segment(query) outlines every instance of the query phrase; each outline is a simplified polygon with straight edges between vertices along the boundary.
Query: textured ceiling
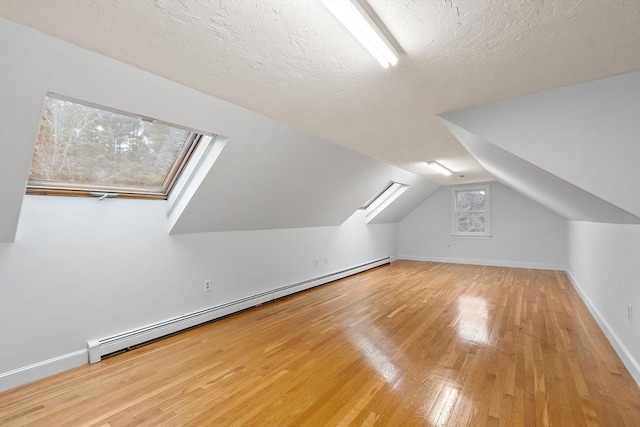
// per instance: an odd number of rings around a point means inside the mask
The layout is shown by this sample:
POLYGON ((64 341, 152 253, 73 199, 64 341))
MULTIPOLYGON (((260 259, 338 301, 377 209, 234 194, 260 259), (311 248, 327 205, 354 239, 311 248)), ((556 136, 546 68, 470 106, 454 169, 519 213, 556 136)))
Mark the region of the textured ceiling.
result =
POLYGON ((404 52, 397 67, 385 70, 360 46, 318 1, 92 0, 78 1, 0 0, 0 15, 94 51, 99 52, 215 96, 243 106, 378 159, 427 176, 443 184, 486 180, 490 177, 435 116, 439 113, 640 69, 640 0, 481 0, 369 1, 404 52), (433 176, 420 161, 437 160, 466 176, 465 180, 433 176))

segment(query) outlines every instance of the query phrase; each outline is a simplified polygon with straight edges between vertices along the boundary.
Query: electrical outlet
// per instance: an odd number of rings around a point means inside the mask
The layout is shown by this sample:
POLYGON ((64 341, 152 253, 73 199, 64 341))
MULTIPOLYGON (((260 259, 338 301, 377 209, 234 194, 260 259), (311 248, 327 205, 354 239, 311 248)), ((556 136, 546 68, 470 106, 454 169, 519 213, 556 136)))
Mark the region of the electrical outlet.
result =
POLYGON ((204 284, 203 289, 204 292, 210 292, 212 289, 212 284, 211 280, 204 280, 204 284))
POLYGON ((627 312, 628 320, 631 324, 633 321, 633 306, 630 304, 628 304, 627 307, 627 312))
POLYGON ((319 265, 319 260, 317 257, 315 260, 315 265, 319 265))
POLYGON ((329 258, 327 257, 325 257, 325 264, 329 264, 329 258))

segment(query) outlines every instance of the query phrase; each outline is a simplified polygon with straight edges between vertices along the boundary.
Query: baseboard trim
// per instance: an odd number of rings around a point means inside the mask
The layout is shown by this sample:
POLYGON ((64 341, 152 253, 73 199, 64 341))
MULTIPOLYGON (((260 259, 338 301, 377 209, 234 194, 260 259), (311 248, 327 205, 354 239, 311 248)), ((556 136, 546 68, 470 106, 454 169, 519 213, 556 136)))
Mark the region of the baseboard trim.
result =
POLYGON ((471 259, 448 258, 416 256, 412 255, 399 255, 398 259, 404 260, 419 261, 434 262, 458 264, 478 265, 502 267, 522 268, 547 270, 566 271, 566 266, 557 264, 537 263, 510 261, 471 259))
POLYGON ((334 281, 377 267, 390 263, 390 257, 383 258, 329 273, 324 275, 291 284, 260 293, 168 319, 134 329, 98 339, 92 339, 87 342, 90 363, 97 363, 104 356, 130 348, 192 327, 283 297, 334 281))
POLYGON ((84 349, 59 356, 6 372, 0 374, 0 392, 62 372, 88 363, 88 349, 84 349))
POLYGON ((566 273, 571 283, 587 307, 601 329, 627 369, 638 385, 640 387, 640 363, 634 357, 595 306, 576 280, 567 269, 566 273))
POLYGON ((244 298, 190 313, 129 331, 96 340, 89 340, 87 348, 9 371, 0 374, 0 392, 85 364, 98 362, 104 355, 124 349, 199 325, 267 302, 351 276, 374 268, 389 264, 392 260, 389 256, 340 270, 310 279, 280 287, 244 298))

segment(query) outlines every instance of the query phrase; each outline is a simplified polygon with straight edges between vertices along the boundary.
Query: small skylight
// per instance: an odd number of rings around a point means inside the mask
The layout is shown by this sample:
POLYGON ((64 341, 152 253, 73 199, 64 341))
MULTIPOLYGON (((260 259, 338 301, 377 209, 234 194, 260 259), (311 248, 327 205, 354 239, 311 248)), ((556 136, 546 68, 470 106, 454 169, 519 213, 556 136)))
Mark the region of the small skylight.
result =
POLYGON ((367 224, 371 221, 385 209, 405 191, 410 187, 407 185, 391 181, 384 189, 373 197, 359 209, 365 210, 367 224))
POLYGON ((96 196, 104 195, 125 197, 166 199, 171 191, 203 134, 185 128, 124 112, 84 103, 49 93, 46 98, 34 152, 27 189, 28 194, 96 196))

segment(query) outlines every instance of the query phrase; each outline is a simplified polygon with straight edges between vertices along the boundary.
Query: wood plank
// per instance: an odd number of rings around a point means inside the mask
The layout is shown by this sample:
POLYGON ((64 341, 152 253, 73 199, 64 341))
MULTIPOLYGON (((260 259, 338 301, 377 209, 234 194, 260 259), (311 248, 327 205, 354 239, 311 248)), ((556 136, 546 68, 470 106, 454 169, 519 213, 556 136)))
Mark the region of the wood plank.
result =
POLYGON ((238 425, 431 425, 438 426, 497 425, 502 426, 539 425, 640 426, 640 391, 566 277, 561 272, 423 262, 402 261, 298 294, 213 322, 92 365, 80 367, 0 394, 0 426, 17 426, 238 425))

